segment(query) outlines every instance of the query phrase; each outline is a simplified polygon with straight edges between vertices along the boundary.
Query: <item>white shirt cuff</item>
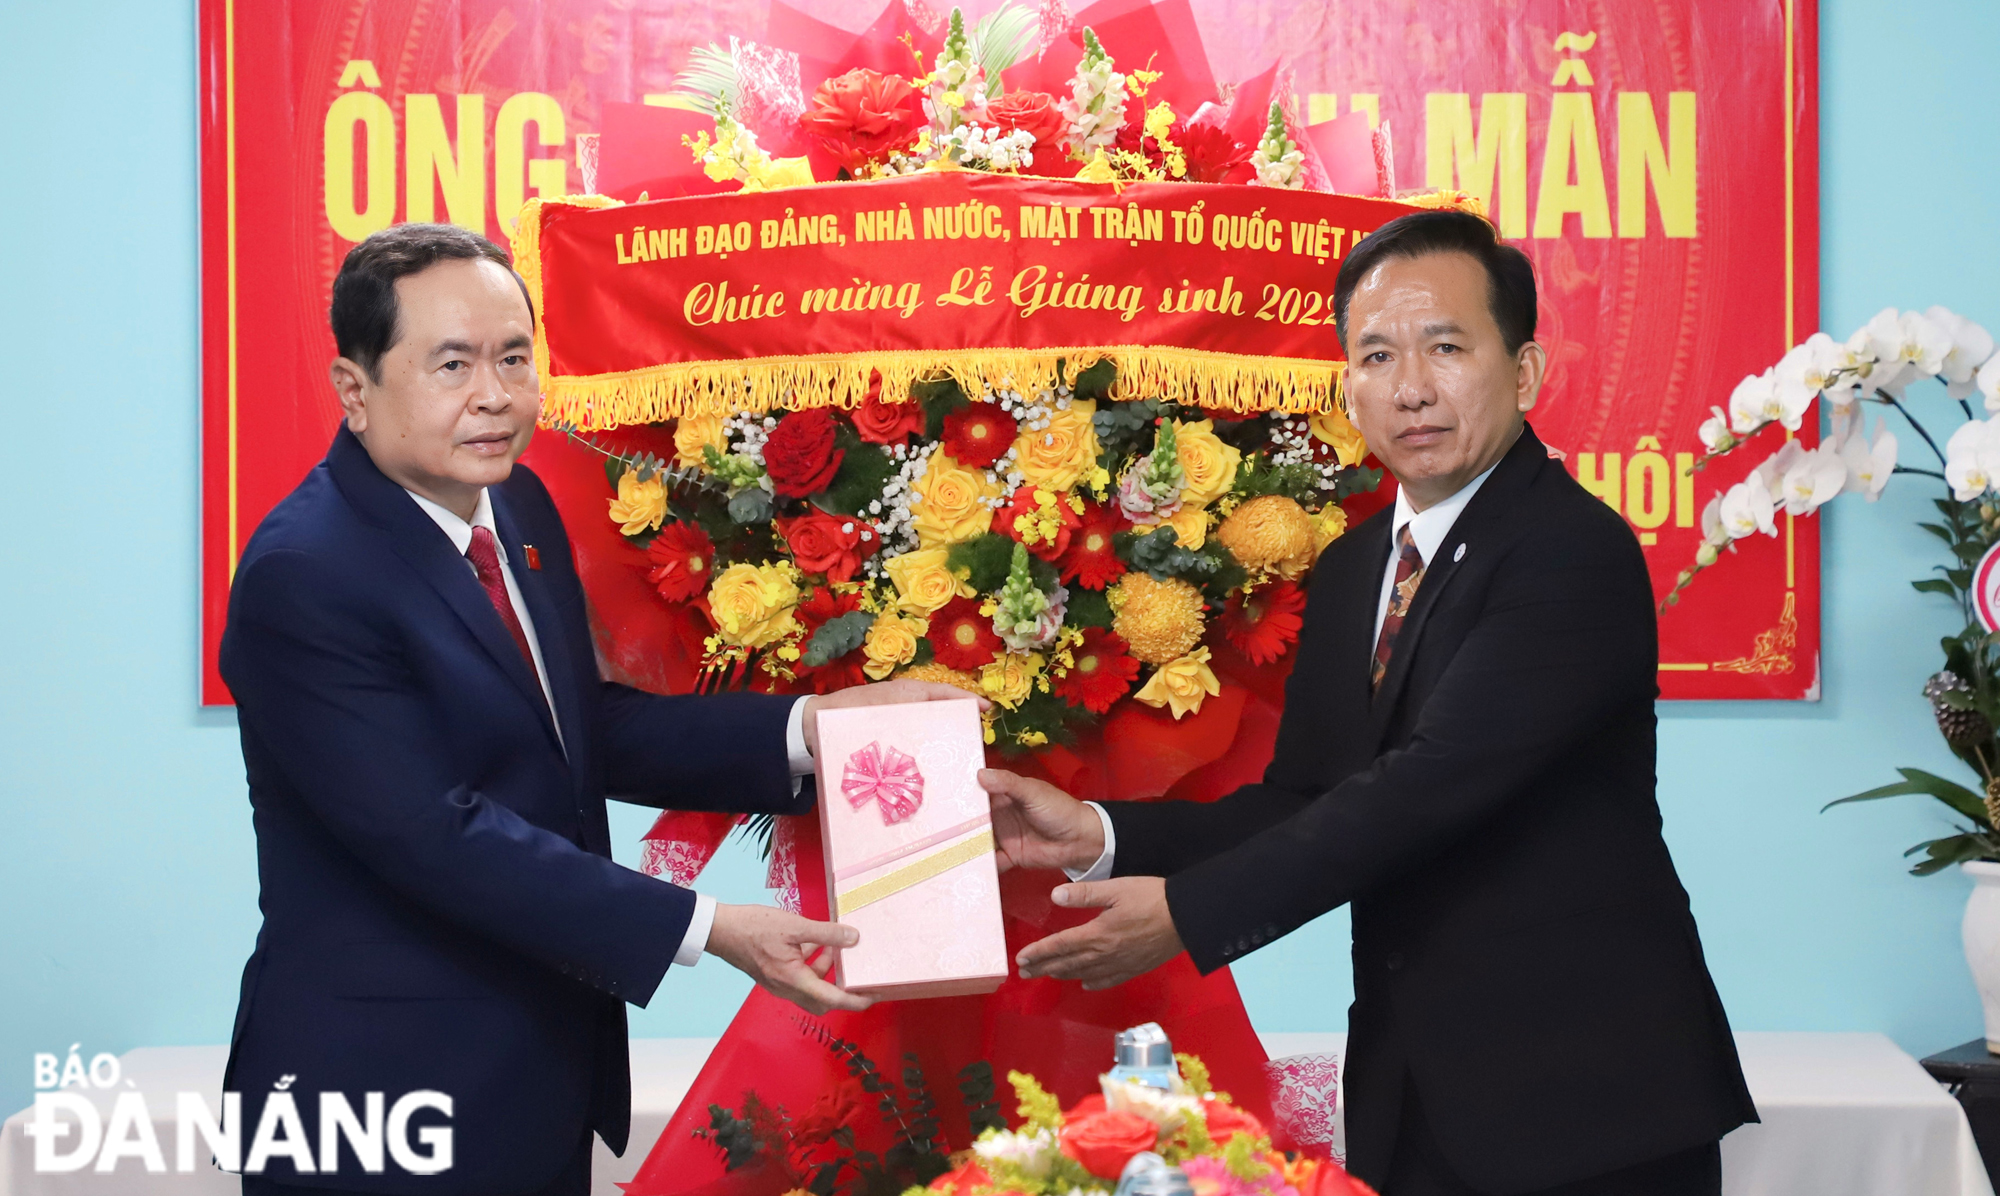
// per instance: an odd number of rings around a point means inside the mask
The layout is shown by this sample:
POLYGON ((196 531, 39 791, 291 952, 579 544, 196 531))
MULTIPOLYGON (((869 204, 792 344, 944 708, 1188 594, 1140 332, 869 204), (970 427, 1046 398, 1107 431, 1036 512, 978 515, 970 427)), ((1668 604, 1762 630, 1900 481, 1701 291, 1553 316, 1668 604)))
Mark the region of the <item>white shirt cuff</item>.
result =
POLYGON ((1095 812, 1101 823, 1104 847, 1100 856, 1088 869, 1080 873, 1065 869, 1065 874, 1072 882, 1099 881, 1109 879, 1113 872, 1115 847, 1115 833, 1110 818, 1101 804, 1096 802, 1085 802, 1095 812))
POLYGON ((703 955, 712 927, 718 903, 713 897, 696 893, 696 905, 684 938, 673 960, 674 965, 690 967, 697 963, 703 955))
POLYGON ((815 770, 815 762, 807 746, 803 730, 803 720, 805 707, 810 698, 801 696, 791 709, 786 730, 786 743, 790 774, 795 777, 811 776, 815 770))

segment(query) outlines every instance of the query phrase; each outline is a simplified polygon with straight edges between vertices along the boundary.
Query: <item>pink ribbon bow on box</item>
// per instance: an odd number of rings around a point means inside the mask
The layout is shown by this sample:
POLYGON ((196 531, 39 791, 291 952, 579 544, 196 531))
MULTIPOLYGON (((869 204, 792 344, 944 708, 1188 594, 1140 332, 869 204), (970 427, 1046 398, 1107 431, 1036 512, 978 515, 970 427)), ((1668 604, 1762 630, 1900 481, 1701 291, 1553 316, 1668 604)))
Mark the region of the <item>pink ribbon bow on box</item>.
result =
POLYGON ((905 821, 915 814, 922 804, 924 781, 914 757, 893 747, 884 748, 877 740, 851 753, 844 770, 842 790, 853 809, 858 810, 871 801, 878 802, 885 825, 905 821))

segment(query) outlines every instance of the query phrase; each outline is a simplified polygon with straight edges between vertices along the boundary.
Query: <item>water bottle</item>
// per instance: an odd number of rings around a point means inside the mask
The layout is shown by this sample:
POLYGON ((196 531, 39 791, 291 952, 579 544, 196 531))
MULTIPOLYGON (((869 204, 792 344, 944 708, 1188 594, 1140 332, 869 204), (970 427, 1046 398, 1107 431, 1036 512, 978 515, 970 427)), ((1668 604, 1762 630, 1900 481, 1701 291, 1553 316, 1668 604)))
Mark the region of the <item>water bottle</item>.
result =
POLYGON ((1158 1153, 1142 1152, 1130 1159, 1122 1173, 1114 1196, 1195 1196, 1191 1182, 1182 1170, 1169 1164, 1158 1153))
POLYGON ((1170 1042, 1160 1024, 1150 1022, 1119 1032, 1116 1037, 1114 1064, 1109 1073, 1113 1080, 1129 1081, 1170 1092, 1179 1077, 1170 1042))

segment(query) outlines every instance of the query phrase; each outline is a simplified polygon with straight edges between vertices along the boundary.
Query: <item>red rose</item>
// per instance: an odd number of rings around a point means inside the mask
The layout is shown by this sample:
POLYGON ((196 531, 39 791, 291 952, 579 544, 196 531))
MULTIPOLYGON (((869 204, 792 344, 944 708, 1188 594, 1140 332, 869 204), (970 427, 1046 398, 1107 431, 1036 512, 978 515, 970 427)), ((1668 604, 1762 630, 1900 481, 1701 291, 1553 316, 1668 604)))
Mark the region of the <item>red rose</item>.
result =
POLYGON ((999 100, 988 105, 980 124, 1005 131, 1026 131, 1035 138, 1034 160, 1028 169, 1039 175, 1073 173, 1077 165, 1068 162, 1068 151, 1064 143, 1067 124, 1054 97, 1044 92, 1009 91, 999 100))
POLYGON ((925 122, 919 96, 907 79, 861 67, 821 83, 814 93, 809 110, 800 118, 800 129, 820 139, 841 164, 851 171, 868 162, 884 159, 891 152, 909 145, 925 122))
POLYGON ((836 422, 826 410, 816 408, 790 414, 780 420, 764 445, 764 463, 777 495, 785 497, 804 497, 831 485, 845 453, 835 448, 836 422))
POLYGON ((795 563, 801 571, 810 574, 824 574, 830 581, 843 582, 851 580, 865 559, 879 544, 871 529, 858 518, 832 515, 812 507, 807 514, 778 522, 795 563))
POLYGON ((1219 124, 1205 122, 1172 129, 1169 136, 1183 152, 1186 165, 1186 182, 1241 183, 1254 178, 1254 168, 1249 164, 1252 148, 1237 141, 1219 124))
POLYGON ((1087 1095, 1079 1100, 1071 1109, 1064 1113, 1065 1124, 1107 1111, 1107 1102, 1101 1092, 1087 1095))
POLYGON ((951 1196, 971 1196, 974 1192, 991 1186, 991 1179, 977 1160, 973 1159, 933 1180, 929 1186, 928 1191, 947 1193, 951 1196))
POLYGON ((1093 1175, 1106 1180, 1117 1180, 1132 1157, 1141 1152, 1154 1149, 1159 1133, 1153 1123, 1135 1114, 1121 1111, 1108 1111, 1091 1114, 1065 1125, 1060 1134, 1060 1147, 1063 1153, 1076 1160, 1093 1175))
POLYGON ((1016 490, 1010 503, 996 511, 991 530, 1022 542, 1034 556, 1052 561, 1063 555, 1070 546, 1073 533, 1080 521, 1068 495, 1043 490, 1032 485, 1023 485, 1016 490), (1038 521, 1043 509, 1036 495, 1050 493, 1055 501, 1049 509, 1059 519, 1052 540, 1042 534, 1048 529, 1038 528, 1036 541, 1029 545, 1017 525, 1023 517, 1036 516, 1038 521))
POLYGON ((1226 1144, 1235 1134, 1246 1133, 1254 1138, 1266 1136, 1267 1132, 1255 1116, 1223 1101, 1208 1099, 1202 1103, 1209 1134, 1216 1142, 1226 1144))
POLYGON ((911 435, 922 436, 926 430, 927 418, 921 403, 910 397, 899 403, 884 402, 879 398, 879 384, 850 415, 860 439, 870 443, 887 445, 901 442, 911 435))
POLYGON ((954 460, 969 468, 982 469, 992 465, 1013 445, 1018 432, 1018 421, 997 404, 988 402, 970 403, 946 416, 941 427, 946 451, 954 460))
POLYGON ((678 521, 665 525, 648 546, 647 553, 651 566, 647 577, 663 598, 672 602, 685 602, 703 595, 712 580, 714 549, 710 538, 700 527, 690 522, 678 521))

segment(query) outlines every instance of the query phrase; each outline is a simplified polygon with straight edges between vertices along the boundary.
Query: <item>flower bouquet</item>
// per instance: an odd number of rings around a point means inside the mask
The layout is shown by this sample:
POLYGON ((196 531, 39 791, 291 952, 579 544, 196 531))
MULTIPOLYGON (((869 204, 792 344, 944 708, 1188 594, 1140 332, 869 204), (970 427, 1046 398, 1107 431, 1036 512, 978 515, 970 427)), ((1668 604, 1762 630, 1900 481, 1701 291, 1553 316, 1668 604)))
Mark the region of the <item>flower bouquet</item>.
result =
POLYGON ((1116 400, 1113 368, 1104 362, 1033 396, 1005 390, 969 394, 952 379, 920 384, 901 402, 873 397, 851 412, 817 409, 684 417, 673 427, 674 462, 604 450, 616 490, 607 513, 645 560, 662 601, 699 610, 710 624, 702 664, 712 683, 814 693, 901 675, 946 682, 991 699, 987 741, 1008 752, 1064 741, 1127 697, 1182 718, 1220 690, 1204 639, 1212 630, 1254 664, 1283 658, 1298 636, 1305 574, 1347 522, 1339 500, 1377 485, 1359 434, 1343 414, 1217 414, 1155 398, 1116 400))

